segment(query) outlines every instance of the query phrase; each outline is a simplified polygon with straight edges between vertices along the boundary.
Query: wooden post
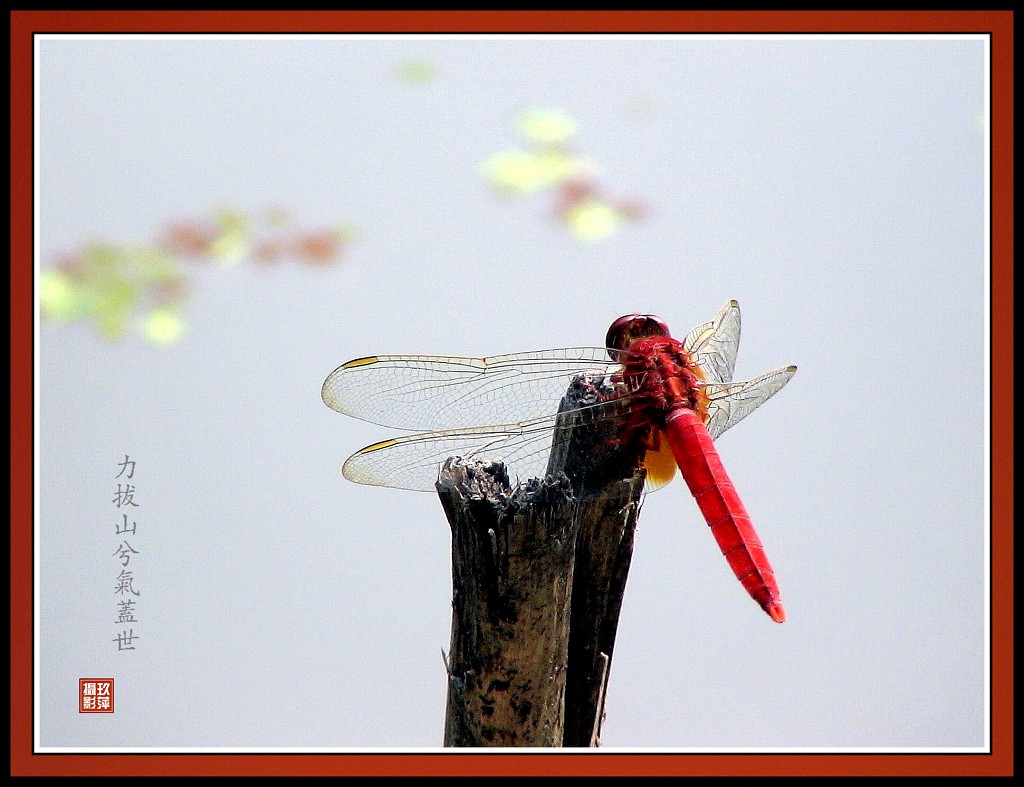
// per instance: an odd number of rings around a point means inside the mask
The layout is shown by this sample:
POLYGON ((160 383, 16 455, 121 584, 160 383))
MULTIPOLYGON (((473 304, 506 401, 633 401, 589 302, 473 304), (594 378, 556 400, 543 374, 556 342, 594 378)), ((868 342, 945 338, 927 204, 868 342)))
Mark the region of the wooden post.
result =
POLYGON ((566 657, 568 646, 571 585, 577 526, 572 495, 566 477, 548 478, 511 490, 502 465, 454 463, 449 459, 437 487, 453 530, 453 569, 454 589, 451 651, 448 656, 448 709, 445 731, 445 746, 560 746, 563 734, 566 657))
POLYGON ((530 480, 513 490, 501 464, 450 459, 441 471, 437 489, 453 532, 453 618, 451 650, 447 657, 448 701, 445 731, 445 746, 599 746, 605 691, 645 477, 642 446, 617 442, 625 418, 593 421, 581 407, 598 402, 600 381, 576 381, 563 400, 560 417, 545 478, 530 480))

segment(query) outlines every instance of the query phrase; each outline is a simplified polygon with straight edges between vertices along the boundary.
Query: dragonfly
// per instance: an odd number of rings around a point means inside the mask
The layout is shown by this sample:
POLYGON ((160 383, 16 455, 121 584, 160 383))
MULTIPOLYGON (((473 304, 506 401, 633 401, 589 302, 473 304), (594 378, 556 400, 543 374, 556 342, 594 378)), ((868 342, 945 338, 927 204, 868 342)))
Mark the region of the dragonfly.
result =
POLYGON ((510 475, 524 480, 545 475, 549 455, 566 439, 566 411, 558 408, 570 386, 582 385, 593 390, 595 401, 578 407, 588 423, 618 418, 619 441, 642 443, 647 492, 671 482, 677 467, 736 578, 774 622, 786 620, 775 574, 751 519, 725 469, 714 441, 787 385, 797 367, 783 366, 743 382, 733 382, 741 325, 739 303, 732 299, 709 321, 692 329, 682 340, 673 339, 666 322, 651 314, 627 314, 612 323, 603 347, 573 347, 478 358, 416 355, 383 355, 355 358, 332 371, 322 386, 322 399, 330 409, 368 422, 415 432, 369 445, 349 457, 342 466, 342 476, 356 483, 417 490, 434 490, 441 465, 452 456, 502 462, 510 475))

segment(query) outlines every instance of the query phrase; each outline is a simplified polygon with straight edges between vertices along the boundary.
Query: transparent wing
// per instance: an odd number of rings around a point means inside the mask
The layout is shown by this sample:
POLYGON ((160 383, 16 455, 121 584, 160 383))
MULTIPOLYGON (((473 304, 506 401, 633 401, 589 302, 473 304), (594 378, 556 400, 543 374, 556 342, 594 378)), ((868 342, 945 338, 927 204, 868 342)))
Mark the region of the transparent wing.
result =
POLYGON ((702 390, 709 400, 706 410, 705 423, 712 438, 716 439, 723 433, 751 413, 785 386, 796 371, 797 366, 787 366, 771 371, 745 382, 721 384, 709 384, 702 386, 702 390))
POLYGON ((583 375, 597 379, 621 370, 620 365, 610 361, 604 348, 587 347, 551 350, 478 358, 401 355, 378 356, 356 359, 341 366, 328 376, 322 387, 323 402, 338 412, 381 425, 404 429, 442 429, 480 424, 520 423, 555 414, 561 398, 575 377, 583 375))
POLYGON ((358 483, 432 492, 442 463, 450 457, 476 458, 504 462, 513 482, 544 476, 557 418, 552 416, 526 422, 414 434, 373 444, 362 449, 350 457, 342 467, 343 477, 358 483))
POLYGON ((691 330, 683 340, 683 348, 694 360, 704 375, 705 381, 709 383, 728 383, 732 381, 740 335, 740 312, 737 300, 731 300, 719 312, 714 319, 691 330))
MULTIPOLYGON (((556 439, 568 443, 573 430, 564 428, 556 432, 558 416, 551 415, 529 421, 419 433, 374 443, 351 456, 342 467, 342 474, 348 479, 358 483, 415 490, 433 491, 441 464, 450 457, 476 458, 504 462, 513 483, 544 476, 556 439)), ((797 368, 791 365, 772 371, 746 382, 705 385, 703 390, 708 399, 706 419, 709 432, 714 439, 741 420, 784 386, 797 368)), ((650 475, 645 490, 653 491, 667 484, 674 474, 674 462, 666 444, 661 451, 649 451, 646 462, 650 475)), ((600 419, 620 417, 629 395, 588 407, 591 423, 600 419)))
MULTIPOLYGON (((609 360, 606 348, 585 347, 476 358, 437 356, 375 356, 352 360, 330 373, 322 387, 323 402, 338 412, 386 426, 427 431, 372 444, 348 458, 342 470, 345 477, 358 483, 432 491, 442 462, 450 457, 477 458, 504 462, 513 481, 544 476, 553 447, 570 450, 569 429, 556 430, 556 412, 569 387, 578 377, 600 389, 623 370, 621 365, 609 360), (553 438, 565 443, 553 446, 553 438)), ((716 438, 784 387, 797 367, 783 367, 746 382, 732 383, 740 332, 739 303, 730 300, 714 319, 690 331, 682 344, 703 376, 703 414, 711 437, 716 438)), ((648 451, 648 491, 667 483, 674 472, 674 462, 669 451, 648 451)), ((591 420, 621 416, 633 395, 620 387, 611 398, 587 407, 591 420)), ((630 380, 630 384, 642 388, 640 380, 630 380)))

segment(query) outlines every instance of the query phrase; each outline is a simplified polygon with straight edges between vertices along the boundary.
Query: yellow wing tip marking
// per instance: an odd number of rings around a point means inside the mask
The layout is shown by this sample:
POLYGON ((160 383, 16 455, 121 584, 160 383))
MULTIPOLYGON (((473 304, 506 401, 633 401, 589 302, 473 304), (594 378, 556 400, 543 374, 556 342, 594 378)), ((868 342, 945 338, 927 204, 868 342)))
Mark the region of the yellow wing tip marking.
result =
POLYGON ((379 360, 377 356, 372 356, 368 357, 364 357, 351 360, 342 365, 340 368, 345 369, 368 365, 375 363, 379 360))
POLYGON ((398 442, 396 439, 388 439, 390 440, 381 441, 367 446, 359 450, 355 455, 356 456, 376 451, 390 446, 398 442))

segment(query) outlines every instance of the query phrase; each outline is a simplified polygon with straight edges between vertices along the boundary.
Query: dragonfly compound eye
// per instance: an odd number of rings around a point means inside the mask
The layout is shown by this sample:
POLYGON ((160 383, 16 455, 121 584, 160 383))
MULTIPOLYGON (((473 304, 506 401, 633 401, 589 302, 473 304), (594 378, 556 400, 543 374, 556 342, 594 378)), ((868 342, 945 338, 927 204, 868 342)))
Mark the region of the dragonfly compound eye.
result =
POLYGON ((653 336, 670 337, 670 332, 666 323, 657 316, 648 314, 631 314, 619 318, 613 322, 606 336, 606 347, 619 350, 627 350, 632 343, 636 340, 653 336))

